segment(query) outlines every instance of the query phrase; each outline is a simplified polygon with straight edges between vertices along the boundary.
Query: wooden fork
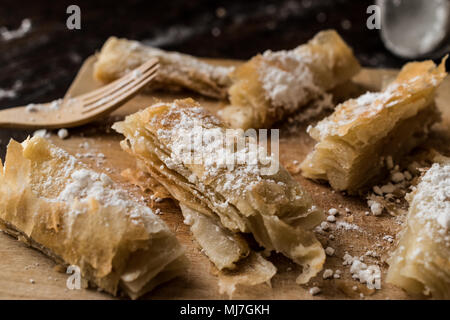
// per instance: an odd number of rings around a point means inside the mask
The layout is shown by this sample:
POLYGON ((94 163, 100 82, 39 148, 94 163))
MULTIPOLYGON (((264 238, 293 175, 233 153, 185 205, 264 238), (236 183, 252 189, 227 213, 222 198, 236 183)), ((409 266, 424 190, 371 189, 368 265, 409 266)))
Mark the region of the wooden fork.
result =
POLYGON ((152 80, 155 76, 159 67, 157 59, 152 59, 111 83, 96 90, 71 98, 67 98, 47 103, 10 108, 0 111, 0 127, 29 128, 46 128, 50 129, 57 128, 65 128, 77 126, 90 122, 107 114, 112 112, 134 96, 152 80))

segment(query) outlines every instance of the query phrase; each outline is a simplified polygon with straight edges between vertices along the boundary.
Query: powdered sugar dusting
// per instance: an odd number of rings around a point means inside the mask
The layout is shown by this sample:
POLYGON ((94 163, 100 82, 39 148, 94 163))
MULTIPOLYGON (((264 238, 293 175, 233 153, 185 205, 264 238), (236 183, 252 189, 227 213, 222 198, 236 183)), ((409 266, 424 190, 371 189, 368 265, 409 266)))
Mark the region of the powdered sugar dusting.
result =
POLYGON ((362 230, 358 225, 350 223, 343 221, 338 221, 336 224, 336 229, 342 229, 346 230, 359 231, 361 232, 362 230))
POLYGON ((331 115, 318 123, 314 129, 319 132, 321 139, 326 136, 335 135, 339 135, 339 129, 344 126, 350 125, 360 118, 365 117, 369 118, 374 116, 385 108, 390 107, 394 105, 393 100, 399 96, 397 92, 398 87, 397 83, 390 86, 383 92, 376 93, 368 92, 362 95, 358 98, 349 100, 344 103, 337 106, 335 112, 331 115))
POLYGON ((430 225, 436 225, 436 223, 429 224, 425 223, 428 221, 437 222, 437 226, 444 231, 448 231, 450 228, 450 163, 442 164, 435 163, 432 166, 423 177, 417 188, 412 200, 411 207, 415 207, 416 217, 424 221, 424 225, 432 226, 430 225))
MULTIPOLYGON (((361 123, 363 119, 371 119, 375 117, 384 110, 405 102, 428 89, 436 88, 441 82, 446 75, 445 71, 438 69, 432 71, 424 72, 420 69, 421 65, 407 65, 402 71, 396 81, 392 82, 383 92, 368 92, 356 99, 351 99, 337 106, 333 114, 319 122, 315 127, 310 130, 315 139, 321 140, 328 136, 333 136, 344 135, 350 127, 357 123, 361 123), (409 70, 415 67, 419 69, 416 76, 407 78, 411 71, 409 70)), ((424 104, 422 108, 427 106, 429 104, 424 104)))
MULTIPOLYGON (((132 200, 126 191, 120 188, 115 187, 113 182, 109 176, 103 173, 98 173, 87 168, 74 157, 63 150, 58 148, 51 148, 52 157, 64 160, 61 168, 47 168, 51 171, 56 170, 61 173, 56 176, 52 173, 41 175, 46 177, 46 181, 39 181, 39 185, 45 188, 52 189, 58 192, 51 192, 54 196, 46 200, 56 202, 71 202, 76 199, 82 203, 87 202, 91 199, 96 199, 103 207, 121 207, 132 219, 141 217, 144 215, 153 215, 152 210, 146 206, 141 204, 134 200, 132 200)), ((76 210, 67 211, 69 215, 76 214, 84 213, 76 210)))
POLYGON ((201 164, 203 169, 201 174, 192 174, 187 180, 201 185, 211 179, 221 179, 223 188, 230 191, 241 191, 243 186, 249 189, 261 179, 261 164, 258 160, 254 162, 250 159, 262 159, 264 164, 275 160, 265 154, 265 150, 249 139, 245 145, 234 150, 229 150, 221 137, 235 139, 243 132, 236 130, 227 130, 225 134, 225 128, 220 127, 220 123, 215 117, 205 117, 202 108, 180 108, 176 104, 172 104, 165 118, 171 120, 171 124, 166 128, 158 129, 156 133, 158 140, 163 142, 171 152, 170 156, 162 159, 166 166, 179 172, 194 164, 201 164))
POLYGON ((296 110, 301 106, 309 102, 313 97, 324 93, 314 82, 314 76, 308 65, 313 59, 312 55, 296 50, 284 50, 275 52, 268 50, 262 56, 262 67, 258 70, 261 82, 267 98, 274 107, 283 107, 292 112, 296 110))

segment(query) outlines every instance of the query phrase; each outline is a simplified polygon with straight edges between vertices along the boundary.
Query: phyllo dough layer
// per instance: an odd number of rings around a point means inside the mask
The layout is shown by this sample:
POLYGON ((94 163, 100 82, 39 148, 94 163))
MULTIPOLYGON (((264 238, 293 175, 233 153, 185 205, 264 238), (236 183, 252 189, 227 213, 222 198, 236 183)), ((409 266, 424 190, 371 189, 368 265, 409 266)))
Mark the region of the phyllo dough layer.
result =
MULTIPOLYGON (((215 140, 202 140, 206 137, 225 136, 226 129, 220 121, 208 113, 191 99, 175 100, 172 104, 159 103, 128 117, 124 121, 114 124, 113 128, 125 136, 122 147, 145 165, 148 172, 166 187, 169 192, 184 206, 213 220, 207 222, 219 225, 231 231, 228 239, 234 243, 228 245, 228 250, 233 252, 231 261, 217 257, 221 262, 215 266, 233 268, 234 261, 249 254, 248 249, 240 243, 240 233, 252 233, 257 242, 267 250, 274 250, 282 253, 303 267, 303 273, 297 280, 303 284, 320 271, 325 259, 324 249, 310 230, 323 220, 323 213, 313 205, 310 197, 282 166, 274 173, 264 173, 264 166, 260 163, 234 162, 231 167, 222 162, 224 154, 230 153, 240 159, 247 159, 257 142, 247 137, 245 146, 236 144, 229 150, 215 140), (190 152, 200 156, 200 161, 195 161, 189 156, 190 152), (189 149, 189 154, 182 153, 189 149)), ((266 156, 267 163, 279 163, 272 156, 266 156)), ((227 238, 224 232, 219 239, 227 238)))
POLYGON ((229 73, 234 69, 230 67, 215 66, 202 61, 192 56, 175 52, 168 52, 160 49, 147 46, 135 41, 110 37, 105 43, 97 57, 97 61, 94 67, 94 77, 102 82, 110 82, 117 79, 152 58, 157 58, 159 62, 159 69, 156 78, 149 84, 150 88, 156 89, 173 90, 188 89, 206 96, 217 98, 226 98, 228 88, 231 83, 229 73))
POLYGON ((233 83, 229 90, 230 106, 220 111, 220 115, 225 122, 235 128, 269 128, 272 124, 301 109, 313 100, 320 100, 329 101, 327 92, 335 87, 348 81, 360 70, 360 66, 349 47, 335 31, 331 30, 319 33, 307 43, 294 49, 274 52, 269 50, 260 55, 256 56, 235 70, 231 75, 233 83))
POLYGON ((105 174, 96 173, 72 156, 41 138, 36 136, 20 144, 13 140, 9 144, 4 167, 0 164, 0 228, 37 248, 61 264, 78 266, 84 279, 114 295, 121 289, 132 298, 136 298, 149 291, 155 286, 180 274, 185 267, 184 251, 165 223, 154 214, 151 209, 131 199, 124 190, 114 188, 114 182, 105 174))
POLYGON ((314 128, 308 128, 308 132, 318 143, 301 165, 303 175, 308 178, 328 181, 333 188, 340 191, 345 190, 352 194, 359 193, 382 178, 387 171, 384 159, 391 155, 396 163, 406 154, 426 139, 430 128, 439 118, 439 113, 434 103, 435 92, 446 75, 444 60, 438 68, 432 61, 410 63, 404 66, 397 78, 382 92, 365 94, 356 99, 351 99, 337 106, 335 112, 321 121, 314 128))
POLYGON ((397 247, 388 261, 390 266, 387 277, 387 281, 403 288, 411 293, 428 295, 436 299, 450 299, 450 158, 440 157, 421 179, 421 181, 414 191, 407 196, 410 206, 405 226, 397 247))

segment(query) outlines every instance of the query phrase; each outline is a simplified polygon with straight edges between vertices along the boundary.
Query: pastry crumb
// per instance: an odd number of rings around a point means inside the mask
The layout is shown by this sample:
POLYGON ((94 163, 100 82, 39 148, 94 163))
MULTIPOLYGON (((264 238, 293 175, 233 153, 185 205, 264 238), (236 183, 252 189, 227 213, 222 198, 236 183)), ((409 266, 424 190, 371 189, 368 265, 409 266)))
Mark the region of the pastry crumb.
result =
POLYGON ((329 269, 326 269, 323 273, 323 279, 328 279, 333 277, 333 270, 329 269))
POLYGON ((331 247, 327 247, 325 250, 326 254, 329 256, 333 256, 335 252, 335 249, 331 247))
POLYGON ((60 139, 66 139, 69 135, 69 133, 67 129, 63 128, 62 128, 58 130, 57 134, 60 139))
POLYGON ((320 293, 321 291, 322 290, 318 287, 313 287, 309 289, 309 293, 313 296, 314 296, 320 293))

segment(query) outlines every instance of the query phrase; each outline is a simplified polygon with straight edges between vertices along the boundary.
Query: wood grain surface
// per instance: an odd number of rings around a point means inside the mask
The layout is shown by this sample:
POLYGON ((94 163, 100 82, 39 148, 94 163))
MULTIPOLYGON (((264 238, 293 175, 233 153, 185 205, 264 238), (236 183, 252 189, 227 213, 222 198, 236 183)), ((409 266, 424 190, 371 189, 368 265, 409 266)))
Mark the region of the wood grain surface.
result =
MULTIPOLYGON (((278 273, 272 280, 271 288, 266 284, 253 287, 240 287, 232 297, 238 299, 400 299, 418 298, 409 296, 400 289, 384 282, 387 269, 385 261, 394 245, 383 239, 385 235, 397 236, 400 226, 397 218, 385 214, 379 217, 364 214, 368 209, 365 201, 355 197, 349 197, 333 192, 329 186, 312 182, 302 178, 300 174, 293 175, 311 195, 316 203, 324 209, 339 208, 339 221, 350 221, 359 227, 359 231, 337 230, 331 232, 336 238, 330 241, 328 236, 317 236, 323 245, 333 247, 336 251, 335 255, 327 258, 324 269, 342 270, 342 279, 322 280, 322 272, 310 281, 309 286, 300 286, 294 283, 298 270, 295 264, 277 253, 268 258, 278 267, 278 273), (375 250, 381 255, 379 260, 366 259, 370 263, 379 262, 382 272, 382 289, 374 291, 352 279, 348 266, 342 266, 342 257, 346 251, 353 256, 363 255, 368 250, 375 250), (320 286, 322 293, 313 297, 307 291, 312 286, 320 286), (351 210, 347 214, 345 208, 351 210)), ((213 101, 185 92, 175 94, 157 93, 139 95, 105 119, 90 125, 70 130, 70 137, 63 141, 53 134, 50 140, 73 155, 90 153, 96 156, 79 158, 94 169, 107 173, 120 185, 136 196, 143 196, 149 199, 149 195, 142 192, 123 178, 120 174, 122 170, 135 167, 135 160, 120 149, 119 141, 123 138, 109 129, 112 123, 126 115, 146 107, 157 101, 165 101, 192 96, 214 113, 226 103, 213 101), (79 147, 82 142, 88 142, 91 147, 87 150, 79 147), (99 157, 98 153, 103 153, 106 158, 99 157)), ((66 286, 67 275, 58 271, 53 262, 39 252, 0 232, 0 299, 109 299, 114 298, 93 289, 69 290, 66 286)), ((158 287, 147 295, 143 299, 225 299, 229 297, 219 294, 215 268, 200 251, 190 234, 175 203, 169 199, 159 203, 149 203, 152 207, 161 209, 161 217, 168 225, 185 248, 190 265, 184 275, 158 287)), ((280 124, 280 161, 286 166, 292 165, 293 161, 302 161, 314 144, 305 132, 306 124, 299 124, 296 130, 286 130, 287 124, 280 124)), ((436 101, 443 114, 444 121, 436 128, 434 137, 429 144, 448 154, 450 143, 450 79, 447 78, 439 91, 436 101)), ((395 76, 396 71, 365 69, 354 80, 358 93, 378 89, 395 76)), ((95 58, 91 57, 86 61, 68 92, 72 97, 100 86, 92 78, 92 64, 95 58)), ((11 136, 22 137, 27 133, 0 129, 0 139, 7 139, 11 136)), ((239 62, 216 60, 217 64, 235 64, 239 62)), ((357 91, 350 90, 354 96, 357 91)))

